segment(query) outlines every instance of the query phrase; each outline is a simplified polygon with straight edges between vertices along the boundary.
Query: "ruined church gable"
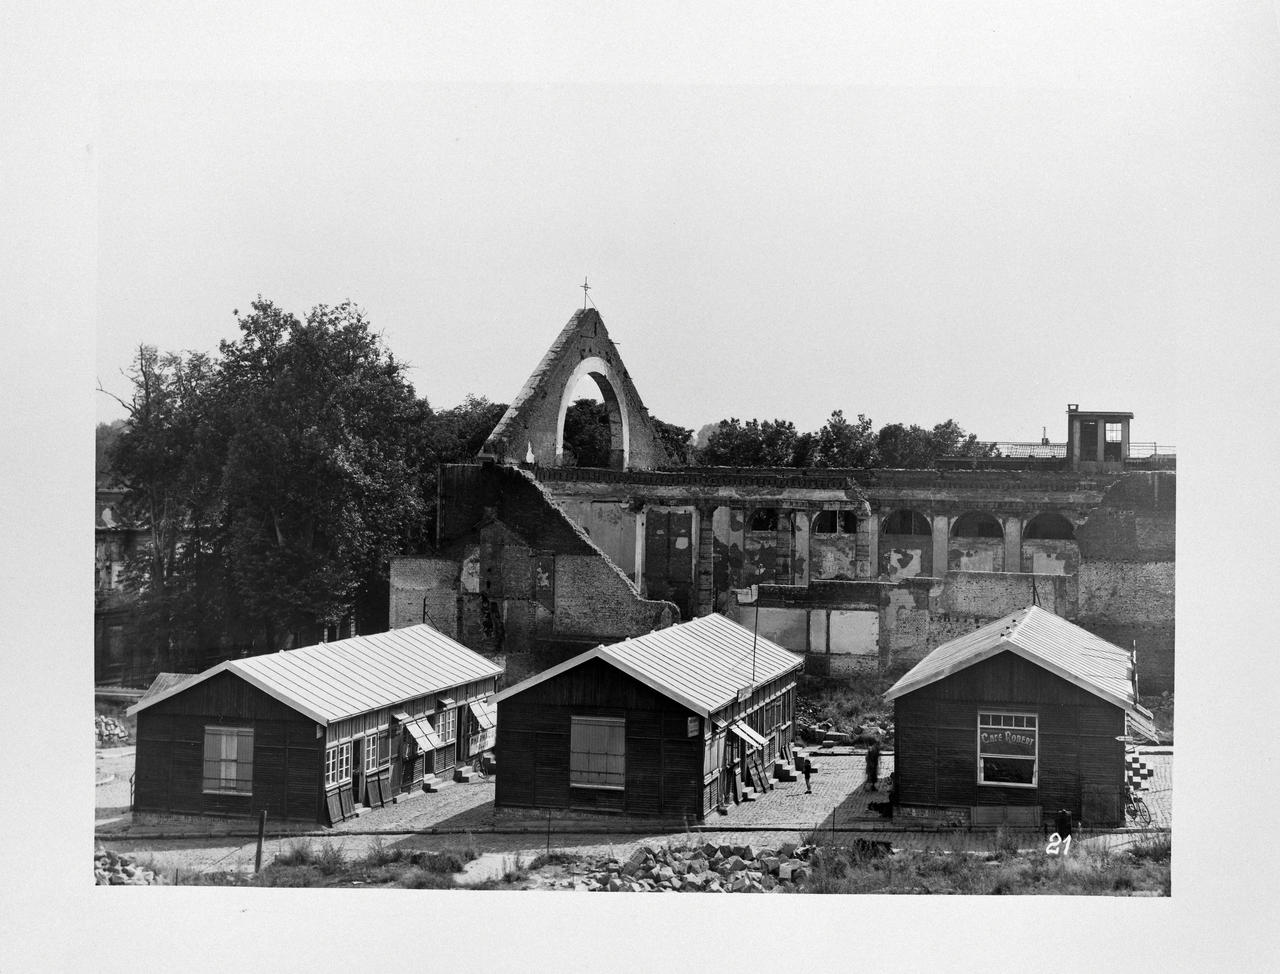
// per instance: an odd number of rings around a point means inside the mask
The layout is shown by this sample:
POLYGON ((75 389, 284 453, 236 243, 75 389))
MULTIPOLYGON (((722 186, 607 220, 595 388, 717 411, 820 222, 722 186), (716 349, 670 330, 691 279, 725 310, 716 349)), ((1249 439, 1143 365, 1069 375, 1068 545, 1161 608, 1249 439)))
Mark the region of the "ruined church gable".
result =
POLYGON ((563 429, 565 413, 583 376, 590 376, 600 390, 610 419, 611 468, 636 470, 651 469, 671 463, 653 423, 597 310, 583 309, 574 314, 513 401, 482 448, 479 457, 506 463, 532 462, 540 466, 563 466, 563 429))

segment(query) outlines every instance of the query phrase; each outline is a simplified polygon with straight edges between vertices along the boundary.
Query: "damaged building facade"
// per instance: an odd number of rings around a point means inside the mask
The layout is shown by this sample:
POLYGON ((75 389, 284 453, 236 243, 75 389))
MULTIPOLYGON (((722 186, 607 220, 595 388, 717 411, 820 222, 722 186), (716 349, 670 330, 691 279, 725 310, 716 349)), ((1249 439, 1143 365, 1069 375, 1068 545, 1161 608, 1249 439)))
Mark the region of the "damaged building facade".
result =
POLYGON ((677 468, 670 459, 597 310, 575 312, 492 433, 475 464, 446 466, 441 472, 439 553, 392 562, 392 627, 430 622, 474 649, 500 654, 545 653, 531 665, 536 670, 587 648, 719 611, 792 651, 805 653, 807 671, 835 675, 906 668, 942 643, 1028 604, 1038 604, 1123 647, 1137 643, 1145 691, 1172 688, 1176 474, 1169 456, 1134 457, 1129 413, 1068 408, 1066 444, 1038 443, 988 459, 947 458, 934 470, 677 468), (607 470, 564 465, 564 416, 584 375, 598 385, 610 420, 611 464, 607 470), (737 591, 759 585, 757 602, 740 606, 737 591))

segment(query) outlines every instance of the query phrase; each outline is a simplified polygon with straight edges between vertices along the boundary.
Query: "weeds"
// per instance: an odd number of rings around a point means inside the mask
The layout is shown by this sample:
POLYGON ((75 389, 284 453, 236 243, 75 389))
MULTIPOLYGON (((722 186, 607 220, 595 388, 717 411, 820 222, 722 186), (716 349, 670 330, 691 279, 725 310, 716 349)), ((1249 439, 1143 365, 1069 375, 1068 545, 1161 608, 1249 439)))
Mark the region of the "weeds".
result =
POLYGON ((413 866, 403 872, 400 877, 399 886, 410 889, 450 889, 455 888, 455 883, 452 875, 448 872, 443 872, 425 868, 413 866))
POLYGON ((1155 862, 1168 862, 1171 858, 1171 835, 1167 833, 1158 833, 1145 838, 1131 847, 1128 852, 1135 860, 1155 862))

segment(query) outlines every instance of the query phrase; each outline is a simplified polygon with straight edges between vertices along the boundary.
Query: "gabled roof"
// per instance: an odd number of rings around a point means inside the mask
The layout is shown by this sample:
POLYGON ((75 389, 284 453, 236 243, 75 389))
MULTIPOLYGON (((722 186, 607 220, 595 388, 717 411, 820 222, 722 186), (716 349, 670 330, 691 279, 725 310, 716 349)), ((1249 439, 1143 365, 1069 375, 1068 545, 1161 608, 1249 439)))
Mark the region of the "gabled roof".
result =
POLYGON ((716 613, 611 645, 601 646, 566 661, 495 695, 496 703, 596 658, 601 660, 706 718, 735 699, 741 689, 757 687, 802 666, 801 657, 762 637, 754 639, 754 679, 753 674, 753 631, 716 613))
POLYGON ((130 715, 223 672, 232 673, 290 707, 323 724, 478 680, 501 675, 502 668, 427 625, 420 625, 292 650, 224 662, 129 708, 130 715))
POLYGON ((1129 652, 1040 607, 1028 606, 937 647, 893 685, 883 696, 892 700, 950 676, 968 667, 1006 651, 1011 652, 1079 687, 1126 710, 1150 718, 1150 712, 1136 704, 1133 691, 1133 667, 1129 652))
POLYGON ((160 672, 136 703, 140 704, 146 702, 178 686, 196 678, 198 674, 186 673, 160 672))

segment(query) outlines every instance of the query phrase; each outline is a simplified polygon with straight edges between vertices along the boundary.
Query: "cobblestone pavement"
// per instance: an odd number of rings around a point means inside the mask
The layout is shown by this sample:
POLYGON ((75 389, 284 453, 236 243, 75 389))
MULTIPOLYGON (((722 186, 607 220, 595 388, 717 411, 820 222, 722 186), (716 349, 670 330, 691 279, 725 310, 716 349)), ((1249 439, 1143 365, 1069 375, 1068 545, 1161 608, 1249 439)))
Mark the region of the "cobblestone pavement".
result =
MULTIPOLYGON (((640 845, 704 842, 774 846, 786 841, 798 841, 809 832, 852 827, 869 830, 866 837, 887 839, 900 848, 989 849, 993 841, 991 833, 908 833, 874 828, 884 820, 866 808, 869 801, 884 800, 884 791, 870 792, 865 789, 863 756, 816 756, 811 794, 806 794, 803 780, 776 783, 775 788, 755 801, 731 807, 727 815, 709 817, 705 826, 723 824, 726 830, 685 834, 684 824, 555 810, 550 815, 551 835, 547 836, 548 813, 537 809, 494 809, 494 782, 447 783, 438 793, 401 795, 396 804, 370 810, 327 831, 329 840, 349 857, 360 857, 377 844, 394 848, 436 850, 470 844, 481 852, 531 856, 549 848, 586 855, 628 855, 640 845), (450 834, 361 835, 366 831, 425 830, 448 829, 450 834), (499 835, 484 831, 495 828, 526 831, 499 835), (731 832, 741 826, 761 831, 731 832), (612 829, 612 835, 600 834, 599 829, 612 829)), ((115 775, 115 780, 96 788, 99 832, 122 831, 106 840, 115 851, 142 853, 166 876, 176 870, 215 871, 252 868, 257 843, 236 838, 208 837, 209 825, 177 821, 163 825, 166 834, 191 833, 191 838, 152 839, 129 836, 128 777, 132 770, 132 749, 112 749, 118 752, 98 762, 98 770, 115 775)), ((1143 794, 1157 826, 1171 823, 1172 755, 1152 753, 1147 757, 1155 773, 1143 794)), ((1123 834, 1090 837, 1088 844, 1122 847, 1140 839, 1141 835, 1123 834)), ((291 842, 306 840, 269 838, 264 844, 264 863, 291 842)), ((892 754, 881 760, 882 777, 893 771, 892 754)), ((1037 831, 1026 835, 1028 846, 1041 843, 1037 831)))

